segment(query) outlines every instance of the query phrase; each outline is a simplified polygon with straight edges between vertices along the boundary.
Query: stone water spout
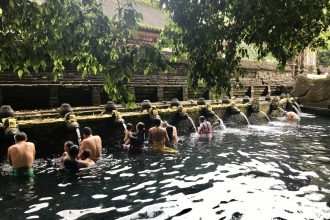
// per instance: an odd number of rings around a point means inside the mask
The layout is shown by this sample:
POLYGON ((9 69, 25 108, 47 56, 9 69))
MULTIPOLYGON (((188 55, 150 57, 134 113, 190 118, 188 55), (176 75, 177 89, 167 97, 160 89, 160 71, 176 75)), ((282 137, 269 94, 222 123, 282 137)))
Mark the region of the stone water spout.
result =
POLYGON ((107 114, 112 114, 113 112, 113 111, 117 110, 117 108, 115 104, 113 103, 115 102, 109 101, 108 101, 105 106, 105 108, 104 113, 107 114))
POLYGON ((222 104, 223 102, 225 109, 226 107, 226 111, 225 114, 227 118, 231 116, 232 115, 238 115, 238 114, 242 116, 243 116, 249 126, 250 124, 250 123, 248 119, 245 114, 241 112, 241 110, 237 107, 235 103, 230 100, 228 96, 224 96, 222 100, 222 104))
POLYGON ((11 106, 7 105, 3 105, 0 109, 0 129, 1 127, 4 131, 4 134, 5 138, 9 138, 14 136, 15 134, 19 132, 19 129, 17 124, 17 120, 15 117, 15 113, 11 106))
POLYGON ((149 110, 152 106, 151 102, 149 101, 151 100, 143 100, 143 102, 141 104, 141 112, 148 112, 149 110))
POLYGON ((79 128, 80 126, 77 120, 76 116, 73 112, 69 112, 65 115, 64 119, 66 123, 67 128, 71 131, 75 131, 77 136, 77 140, 80 145, 81 139, 81 134, 79 128))
POLYGON ((256 114, 261 113, 269 122, 271 121, 267 114, 264 112, 260 110, 260 107, 259 98, 254 98, 250 104, 247 111, 248 111, 248 115, 250 115, 250 116, 254 113, 256 114))
POLYGON ((67 129, 72 132, 75 132, 77 136, 77 139, 79 145, 81 141, 81 136, 79 128, 80 127, 76 117, 70 104, 66 103, 63 103, 59 108, 59 115, 63 117, 66 124, 67 129))
POLYGON ((159 116, 159 112, 156 106, 154 104, 151 108, 150 107, 148 111, 149 113, 149 117, 151 121, 154 121, 156 119, 161 119, 160 114, 159 116))

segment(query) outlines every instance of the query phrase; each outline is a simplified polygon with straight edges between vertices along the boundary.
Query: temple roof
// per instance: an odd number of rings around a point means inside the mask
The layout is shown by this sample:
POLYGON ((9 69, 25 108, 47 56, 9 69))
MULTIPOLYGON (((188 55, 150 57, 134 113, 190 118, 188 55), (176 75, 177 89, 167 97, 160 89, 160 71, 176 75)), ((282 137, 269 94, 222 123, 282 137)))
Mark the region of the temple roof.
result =
MULTIPOLYGON (((135 1, 134 6, 135 10, 143 15, 143 21, 139 23, 144 26, 152 27, 157 28, 163 28, 165 25, 167 17, 166 16, 164 12, 159 9, 149 6, 146 4, 135 1)), ((118 5, 117 0, 104 0, 100 0, 104 9, 104 13, 108 16, 111 17, 116 14, 116 10, 118 5)), ((124 3, 128 0, 118 0, 120 3, 124 3)))

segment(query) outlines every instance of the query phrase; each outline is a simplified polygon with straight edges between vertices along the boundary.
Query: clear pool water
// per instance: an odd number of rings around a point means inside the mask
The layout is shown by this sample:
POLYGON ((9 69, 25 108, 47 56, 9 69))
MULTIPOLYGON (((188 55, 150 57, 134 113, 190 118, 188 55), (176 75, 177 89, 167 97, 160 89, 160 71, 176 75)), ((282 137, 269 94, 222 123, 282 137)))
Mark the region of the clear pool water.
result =
POLYGON ((300 124, 289 123, 280 119, 267 124, 255 126, 237 126, 214 136, 210 144, 204 143, 186 136, 181 138, 179 145, 180 155, 161 154, 148 151, 142 154, 133 155, 127 154, 109 155, 94 168, 84 170, 74 177, 61 174, 58 169, 59 163, 58 159, 45 159, 36 161, 36 180, 28 182, 17 182, 8 177, 9 167, 6 163, 1 165, 2 174, 0 178, 0 219, 159 219, 296 219, 330 219, 330 119, 304 114, 300 124))

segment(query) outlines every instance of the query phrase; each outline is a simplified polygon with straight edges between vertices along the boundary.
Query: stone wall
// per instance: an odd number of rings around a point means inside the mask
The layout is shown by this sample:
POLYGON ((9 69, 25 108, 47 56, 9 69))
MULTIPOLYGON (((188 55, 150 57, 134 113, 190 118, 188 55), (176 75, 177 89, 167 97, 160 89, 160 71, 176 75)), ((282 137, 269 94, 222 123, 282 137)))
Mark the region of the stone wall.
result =
POLYGON ((330 75, 327 76, 323 75, 312 75, 308 74, 308 75, 304 74, 297 77, 295 88, 292 94, 293 96, 298 97, 298 100, 301 105, 308 107, 313 107, 330 108, 330 75))
POLYGON ((295 81, 295 74, 294 70, 291 66, 287 66, 284 72, 280 72, 277 68, 277 64, 273 63, 250 61, 245 60, 241 62, 242 71, 243 75, 237 78, 236 82, 242 83, 243 87, 241 90, 236 89, 233 93, 234 97, 235 96, 241 97, 245 95, 252 97, 264 96, 269 92, 273 95, 279 95, 285 89, 289 91, 293 88, 295 81))

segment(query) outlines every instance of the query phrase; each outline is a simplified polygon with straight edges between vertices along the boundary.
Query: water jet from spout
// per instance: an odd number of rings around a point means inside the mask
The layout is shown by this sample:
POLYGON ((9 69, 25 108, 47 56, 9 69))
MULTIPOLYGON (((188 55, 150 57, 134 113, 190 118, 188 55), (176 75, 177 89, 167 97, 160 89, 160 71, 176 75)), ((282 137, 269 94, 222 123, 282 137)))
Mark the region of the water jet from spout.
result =
POLYGON ((240 112, 241 115, 245 118, 248 125, 250 126, 250 123, 247 117, 246 116, 243 112, 240 112))
POLYGON ((270 118, 268 116, 265 112, 261 111, 259 112, 264 115, 267 119, 270 123, 271 122, 270 118))
POLYGON ((219 116, 215 114, 215 117, 220 121, 220 125, 223 130, 226 130, 227 129, 223 121, 219 116))
POLYGON ((76 131, 78 142, 79 146, 81 142, 81 136, 80 131, 78 126, 76 129, 76 131))
POLYGON ((191 117, 189 115, 188 118, 193 126, 196 133, 198 133, 197 129, 191 117))

